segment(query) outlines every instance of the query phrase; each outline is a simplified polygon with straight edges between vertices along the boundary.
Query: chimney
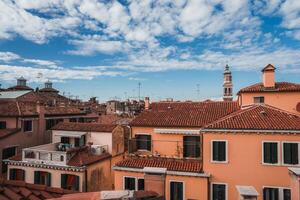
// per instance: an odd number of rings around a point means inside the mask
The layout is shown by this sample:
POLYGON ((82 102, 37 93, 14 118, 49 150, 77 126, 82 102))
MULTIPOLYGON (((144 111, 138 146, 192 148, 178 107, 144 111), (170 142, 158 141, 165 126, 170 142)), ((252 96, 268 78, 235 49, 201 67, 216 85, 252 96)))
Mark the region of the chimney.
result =
POLYGON ((266 88, 274 88, 275 86, 275 72, 276 68, 273 65, 269 64, 267 66, 263 68, 262 73, 263 79, 262 77, 263 81, 263 86, 266 88))
POLYGON ((149 110, 150 105, 150 101, 149 97, 145 97, 145 110, 149 110))

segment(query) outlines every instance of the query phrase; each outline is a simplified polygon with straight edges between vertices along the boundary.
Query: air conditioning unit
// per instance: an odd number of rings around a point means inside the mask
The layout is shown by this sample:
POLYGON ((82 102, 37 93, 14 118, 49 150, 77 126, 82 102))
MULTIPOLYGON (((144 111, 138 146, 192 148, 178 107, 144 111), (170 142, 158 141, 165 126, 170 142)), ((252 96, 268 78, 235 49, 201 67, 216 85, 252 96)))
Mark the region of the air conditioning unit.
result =
POLYGON ((101 155, 101 154, 106 152, 106 150, 104 146, 98 145, 93 145, 92 144, 91 149, 92 154, 97 155, 101 155))

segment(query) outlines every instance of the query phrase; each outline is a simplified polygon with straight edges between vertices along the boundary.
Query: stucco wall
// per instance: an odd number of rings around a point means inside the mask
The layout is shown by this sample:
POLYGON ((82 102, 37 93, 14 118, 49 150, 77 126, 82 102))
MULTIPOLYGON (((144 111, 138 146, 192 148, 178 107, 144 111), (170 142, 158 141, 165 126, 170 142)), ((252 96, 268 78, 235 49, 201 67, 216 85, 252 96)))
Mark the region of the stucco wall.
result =
MULTIPOLYGON (((234 134, 208 133, 204 133, 203 140, 203 166, 204 172, 212 174, 211 182, 228 183, 228 199, 237 199, 238 197, 236 185, 254 186, 260 195, 258 200, 262 200, 263 186, 273 186, 290 188, 290 179, 287 166, 262 165, 262 141, 300 141, 300 135, 272 134, 258 134, 254 133, 248 134, 234 134), (227 140, 228 144, 228 163, 211 163, 211 140, 227 140)), ((282 146, 280 143, 280 161, 282 157, 282 152, 281 150, 282 146)))
POLYGON ((271 105, 287 111, 295 113, 300 114, 296 109, 297 104, 300 102, 300 92, 263 92, 259 93, 242 93, 239 97, 239 101, 240 105, 245 106, 250 105, 254 103, 253 97, 264 96, 265 98, 265 104, 271 105))

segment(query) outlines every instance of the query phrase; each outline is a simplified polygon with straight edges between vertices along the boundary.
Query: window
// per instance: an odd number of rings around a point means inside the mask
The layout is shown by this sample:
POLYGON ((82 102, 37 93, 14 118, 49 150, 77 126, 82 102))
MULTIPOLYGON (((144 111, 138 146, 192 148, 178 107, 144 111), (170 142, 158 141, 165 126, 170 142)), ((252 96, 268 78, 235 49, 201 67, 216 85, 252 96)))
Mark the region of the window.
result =
POLYGON ((136 135, 137 147, 138 150, 146 150, 151 151, 151 135, 136 135))
MULTIPOLYGON (((2 150, 2 160, 4 160, 9 158, 15 155, 16 155, 16 150, 17 150, 16 148, 18 147, 8 147, 10 148, 6 148, 2 150)), ((2 173, 6 173, 7 171, 7 163, 6 165, 3 161, 2 164, 2 173)))
POLYGON ((138 181, 138 190, 144 190, 144 179, 143 178, 139 178, 138 181))
POLYGON ((263 200, 291 200, 291 191, 290 189, 282 188, 277 188, 265 187, 263 190, 263 200))
POLYGON ((6 129, 6 121, 0 121, 0 129, 6 129))
POLYGON ((260 97, 254 97, 254 103, 264 103, 264 97, 262 96, 260 97))
POLYGON ((298 143, 290 143, 284 142, 283 145, 283 163, 285 164, 294 165, 298 165, 299 163, 299 154, 298 143))
POLYGON ((32 132, 33 125, 33 121, 31 120, 24 120, 23 123, 23 131, 26 132, 32 132))
POLYGON ((170 200, 182 200, 184 199, 183 194, 183 182, 175 182, 171 181, 170 184, 170 200))
POLYGON ((46 122, 46 130, 49 130, 54 126, 60 122, 64 121, 62 120, 64 119, 47 119, 46 122))
POLYGON ((135 188, 136 183, 136 179, 133 177, 124 177, 124 189, 127 190, 136 190, 136 186, 135 188))
POLYGON ((9 172, 9 180, 15 180, 24 181, 25 179, 25 171, 21 169, 10 169, 9 172))
POLYGON ((51 174, 47 172, 41 171, 35 171, 34 174, 34 184, 40 184, 48 186, 51 186, 51 174))
POLYGON ((70 144, 70 138, 68 137, 61 137, 61 143, 66 144, 70 144))
POLYGON ((226 200, 226 185, 224 184, 212 184, 212 200, 226 200))
POLYGON ((263 142, 263 163, 270 164, 278 164, 278 155, 279 151, 278 146, 278 142, 263 142))
POLYGON ((184 136, 183 139, 183 144, 184 148, 183 151, 184 157, 189 157, 196 158, 200 157, 200 137, 198 136, 184 136))
POLYGON ((227 160, 227 141, 212 141, 212 161, 217 162, 226 162, 227 160))
POLYGON ((79 176, 67 174, 61 174, 61 186, 64 190, 65 189, 76 191, 79 191, 79 176))

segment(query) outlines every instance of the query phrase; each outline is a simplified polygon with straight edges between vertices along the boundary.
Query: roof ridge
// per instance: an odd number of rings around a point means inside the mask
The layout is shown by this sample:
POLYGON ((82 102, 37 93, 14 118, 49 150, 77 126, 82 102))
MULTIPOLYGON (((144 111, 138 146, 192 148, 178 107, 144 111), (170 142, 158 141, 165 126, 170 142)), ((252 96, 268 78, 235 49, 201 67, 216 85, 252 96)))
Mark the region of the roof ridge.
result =
POLYGON ((250 111, 248 110, 252 110, 260 106, 260 104, 254 104, 244 109, 241 108, 241 109, 227 115, 217 120, 210 123, 202 128, 200 131, 205 129, 210 126, 216 123, 219 123, 228 119, 244 113, 250 111))
POLYGON ((300 117, 300 114, 289 112, 291 111, 284 110, 280 108, 267 104, 259 104, 263 107, 264 107, 278 111, 286 114, 291 115, 298 117, 300 117))

